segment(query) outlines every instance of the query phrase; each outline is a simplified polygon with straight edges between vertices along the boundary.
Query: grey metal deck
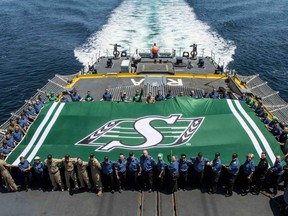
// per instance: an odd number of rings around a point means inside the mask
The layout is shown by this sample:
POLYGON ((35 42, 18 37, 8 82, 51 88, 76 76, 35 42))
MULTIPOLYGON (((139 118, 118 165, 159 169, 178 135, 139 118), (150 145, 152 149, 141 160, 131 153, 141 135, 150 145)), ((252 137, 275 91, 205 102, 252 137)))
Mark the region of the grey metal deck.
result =
POLYGON ((192 215, 207 216, 220 216, 224 215, 247 216, 261 215, 265 216, 276 215, 281 215, 276 200, 272 200, 261 194, 257 196, 249 194, 244 197, 236 194, 231 197, 227 198, 221 194, 210 195, 206 193, 202 193, 198 190, 184 192, 180 191, 175 194, 175 207, 173 201, 173 195, 158 193, 159 199, 157 202, 157 193, 143 193, 142 207, 139 203, 139 192, 125 191, 121 194, 117 193, 113 194, 105 192, 101 198, 97 197, 95 193, 79 193, 71 195, 67 192, 47 192, 35 191, 8 193, 2 193, 0 199, 1 215, 27 215, 31 216, 52 215, 65 215, 76 216, 80 215, 87 216, 93 215, 100 216, 106 215, 113 216, 137 216, 143 216, 147 215, 152 216, 157 216, 161 215, 166 216, 188 216, 192 215))

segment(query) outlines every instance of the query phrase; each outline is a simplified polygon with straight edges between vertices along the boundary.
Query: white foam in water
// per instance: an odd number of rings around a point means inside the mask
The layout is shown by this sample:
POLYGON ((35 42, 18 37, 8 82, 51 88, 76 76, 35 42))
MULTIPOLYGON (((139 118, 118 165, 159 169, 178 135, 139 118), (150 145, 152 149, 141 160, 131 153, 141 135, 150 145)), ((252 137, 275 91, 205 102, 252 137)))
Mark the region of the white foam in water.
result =
POLYGON ((210 55, 211 50, 214 52, 216 62, 221 57, 221 65, 223 62, 226 64, 233 60, 232 57, 236 48, 233 42, 224 39, 214 31, 205 23, 197 19, 193 9, 183 0, 124 0, 122 4, 113 11, 106 25, 103 26, 101 30, 91 35, 88 39, 86 43, 74 50, 75 57, 86 67, 94 62, 100 56, 107 55, 107 49, 113 50, 113 44, 118 43, 132 53, 138 48, 150 48, 155 41, 160 48, 184 48, 189 52, 189 46, 194 43, 198 44, 198 55, 202 55, 202 49, 205 49, 205 55, 210 55))

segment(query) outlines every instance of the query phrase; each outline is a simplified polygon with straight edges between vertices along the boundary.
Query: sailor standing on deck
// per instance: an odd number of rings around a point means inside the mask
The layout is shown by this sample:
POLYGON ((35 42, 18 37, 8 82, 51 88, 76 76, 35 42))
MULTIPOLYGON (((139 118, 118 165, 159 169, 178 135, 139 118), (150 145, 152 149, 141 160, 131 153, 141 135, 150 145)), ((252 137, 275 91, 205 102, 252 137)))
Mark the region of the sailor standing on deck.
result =
POLYGON ((186 159, 186 154, 181 154, 181 158, 178 160, 179 166, 179 187, 185 191, 187 186, 188 174, 188 170, 190 165, 192 165, 191 161, 186 159))
POLYGON ((78 185, 76 174, 74 170, 74 164, 76 163, 77 159, 70 158, 70 155, 68 154, 67 153, 63 159, 62 159, 65 171, 65 178, 67 189, 67 191, 70 191, 71 189, 70 180, 71 178, 74 183, 75 189, 77 189, 79 188, 78 185))
POLYGON ((158 58, 158 53, 159 49, 156 44, 155 42, 151 49, 152 55, 154 59, 158 58))
POLYGON ((150 193, 151 191, 152 193, 153 183, 153 173, 152 169, 155 164, 156 164, 154 160, 151 156, 148 155, 148 151, 144 149, 143 154, 140 158, 140 170, 138 174, 140 177, 141 175, 143 187, 145 188, 145 183, 146 185, 146 186, 150 193))
POLYGON ((5 183, 6 187, 9 192, 12 191, 14 192, 18 190, 16 185, 11 175, 8 170, 8 168, 10 168, 14 166, 9 164, 4 160, 4 156, 1 152, 0 154, 0 173, 5 183))
POLYGON ((253 178, 255 182, 255 190, 256 194, 260 194, 259 193, 262 189, 263 184, 268 170, 268 162, 266 158, 266 153, 262 151, 260 160, 257 166, 256 167, 255 173, 253 178))
POLYGON ((138 178, 138 174, 140 167, 140 163, 138 159, 138 157, 137 159, 132 151, 131 153, 130 151, 129 156, 127 159, 127 165, 128 183, 130 188, 132 188, 132 190, 137 189, 138 191, 139 187, 138 182, 137 180, 138 178))
POLYGON ((59 184, 61 188, 62 193, 64 190, 64 186, 61 180, 60 170, 59 169, 58 165, 62 163, 62 160, 60 159, 53 159, 51 154, 50 153, 47 157, 47 159, 45 161, 45 165, 47 166, 50 179, 53 186, 52 192, 53 191, 57 190, 59 184))
POLYGON ((119 158, 116 164, 115 169, 116 177, 118 181, 119 193, 122 193, 122 189, 125 188, 126 180, 126 170, 127 162, 123 154, 121 153, 120 152, 119 158))
POLYGON ((212 170, 211 173, 209 193, 210 191, 212 194, 216 193, 217 189, 217 185, 220 177, 222 166, 222 164, 220 158, 220 153, 216 151, 214 160, 209 163, 208 165, 211 166, 212 170))
POLYGON ((83 160, 79 157, 78 156, 76 164, 78 176, 80 182, 80 186, 82 190, 85 186, 86 183, 88 190, 91 190, 92 187, 90 182, 87 170, 88 162, 82 161, 83 160))
POLYGON ((88 163, 90 167, 91 171, 91 174, 94 185, 94 188, 98 189, 97 196, 101 196, 102 194, 102 190, 101 173, 101 169, 102 169, 101 165, 97 159, 95 157, 93 153, 91 155, 90 153, 90 158, 88 163))
POLYGON ((158 155, 157 172, 158 170, 157 175, 158 175, 157 182, 158 184, 157 185, 158 189, 162 189, 163 188, 163 184, 165 173, 165 161, 163 159, 163 155, 164 154, 160 153, 158 155))
POLYGON ((241 180, 242 186, 242 195, 248 195, 246 194, 250 191, 250 187, 252 180, 253 173, 255 172, 255 165, 252 159, 252 154, 248 154, 246 157, 246 160, 243 165, 242 182, 241 180))
POLYGON ((177 181, 179 177, 179 164, 176 158, 177 157, 173 155, 172 157, 171 155, 171 162, 168 166, 168 169, 170 174, 170 178, 169 191, 172 193, 177 191, 178 190, 177 181))
POLYGON ((271 173, 271 183, 273 188, 273 192, 272 196, 276 196, 278 191, 278 186, 280 182, 281 177, 283 169, 283 166, 280 155, 276 156, 276 160, 274 164, 269 170, 271 173))
POLYGON ((227 190, 226 196, 232 196, 233 194, 233 190, 235 182, 236 179, 239 172, 240 164, 239 160, 238 159, 238 155, 237 153, 233 153, 232 157, 232 161, 230 163, 228 167, 227 167, 223 165, 224 168, 227 169, 229 177, 228 175, 228 179, 227 190))
POLYGON ((30 164, 22 155, 20 158, 20 163, 18 165, 19 170, 20 170, 22 181, 22 185, 25 190, 28 191, 29 186, 31 183, 32 176, 31 174, 31 170, 30 172, 31 168, 30 164))
POLYGON ((202 152, 199 152, 197 157, 191 157, 190 159, 193 164, 193 171, 192 178, 193 186, 200 186, 201 190, 203 186, 202 183, 202 182, 204 174, 205 165, 209 162, 209 159, 203 157, 202 152))
POLYGON ((41 161, 39 156, 37 156, 34 158, 34 162, 32 167, 34 172, 33 171, 34 183, 34 187, 39 188, 37 189, 43 188, 41 189, 45 190, 45 186, 44 171, 44 165, 41 161))
POLYGON ((113 167, 116 163, 110 160, 109 159, 107 155, 106 157, 105 155, 104 160, 101 164, 102 170, 102 182, 105 190, 107 189, 111 190, 111 193, 114 193, 114 188, 113 171, 113 167))

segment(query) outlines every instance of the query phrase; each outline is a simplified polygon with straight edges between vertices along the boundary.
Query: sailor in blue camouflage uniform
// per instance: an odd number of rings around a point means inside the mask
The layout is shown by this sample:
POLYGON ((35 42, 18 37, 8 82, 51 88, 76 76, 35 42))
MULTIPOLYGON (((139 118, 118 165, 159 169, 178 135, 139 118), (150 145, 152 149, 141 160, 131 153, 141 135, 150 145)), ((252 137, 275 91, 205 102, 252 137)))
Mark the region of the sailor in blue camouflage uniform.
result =
POLYGON ((140 163, 138 159, 137 159, 132 151, 131 153, 130 151, 129 156, 127 159, 127 174, 128 184, 129 186, 132 190, 137 189, 138 191, 138 174, 140 167, 140 163))
POLYGON ((188 174, 188 170, 190 165, 192 165, 192 162, 186 158, 186 154, 181 154, 181 158, 178 160, 179 166, 179 179, 178 183, 179 188, 183 189, 185 191, 187 186, 188 174))
POLYGON ((190 159, 193 165, 192 183, 194 187, 200 186, 201 190, 203 187, 202 183, 204 172, 205 166, 209 161, 209 159, 203 157, 202 152, 199 152, 197 157, 191 157, 190 159))
POLYGON ((255 171, 255 165, 253 160, 252 159, 252 154, 248 154, 246 157, 246 161, 244 163, 242 167, 243 168, 242 179, 241 184, 242 182, 242 195, 248 195, 246 194, 250 191, 250 187, 252 180, 253 175, 255 171))
POLYGON ((44 171, 44 165, 41 161, 39 156, 37 156, 34 158, 34 162, 32 167, 33 171, 33 180, 34 184, 33 185, 35 189, 41 189, 45 190, 45 186, 44 171))
POLYGON ((220 158, 220 153, 216 151, 214 160, 209 163, 208 165, 211 166, 211 173, 210 184, 209 193, 213 193, 212 194, 216 193, 217 189, 217 187, 221 172, 222 168, 222 164, 220 158))
POLYGON ((228 180, 226 196, 232 196, 233 194, 233 190, 236 178, 237 178, 239 171, 240 167, 240 163, 238 159, 238 155, 237 153, 233 153, 231 162, 230 163, 228 167, 227 167, 223 165, 224 168, 227 169, 228 173, 228 180))
POLYGON ((158 154, 157 170, 157 185, 158 189, 163 189, 163 185, 165 173, 165 162, 163 158, 163 154, 161 153, 158 154))
POLYGON ((152 157, 148 155, 148 151, 144 149, 143 154, 140 158, 140 169, 138 175, 141 176, 143 187, 144 189, 146 184, 146 189, 150 192, 152 192, 153 184, 153 171, 152 169, 154 165, 156 165, 155 161, 152 157))
POLYGON ((169 165, 168 164, 168 168, 170 176, 169 183, 170 181, 169 188, 169 192, 171 192, 172 193, 177 191, 178 189, 177 180, 178 182, 179 174, 179 164, 177 158, 176 160, 176 156, 172 155, 171 157, 171 161, 169 165))
POLYGON ((278 186, 280 182, 281 177, 283 170, 283 165, 281 159, 280 155, 276 156, 276 160, 274 164, 269 170, 269 171, 271 174, 271 183, 273 188, 273 192, 272 196, 276 196, 278 191, 278 186))
POLYGON ((31 170, 30 172, 31 168, 30 164, 22 155, 20 158, 20 163, 18 165, 19 169, 21 173, 22 186, 27 192, 29 187, 29 186, 31 182, 32 177, 31 174, 31 170))
POLYGON ((126 180, 126 170, 127 162, 123 154, 124 153, 120 153, 119 158, 115 166, 115 169, 116 177, 118 181, 119 193, 122 193, 122 189, 125 188, 126 180))
POLYGON ((106 157, 105 155, 104 160, 101 164, 102 170, 102 182, 105 190, 106 189, 110 189, 111 190, 111 194, 112 193, 116 192, 114 190, 113 172, 113 166, 117 163, 110 160, 109 159, 107 155, 106 157))

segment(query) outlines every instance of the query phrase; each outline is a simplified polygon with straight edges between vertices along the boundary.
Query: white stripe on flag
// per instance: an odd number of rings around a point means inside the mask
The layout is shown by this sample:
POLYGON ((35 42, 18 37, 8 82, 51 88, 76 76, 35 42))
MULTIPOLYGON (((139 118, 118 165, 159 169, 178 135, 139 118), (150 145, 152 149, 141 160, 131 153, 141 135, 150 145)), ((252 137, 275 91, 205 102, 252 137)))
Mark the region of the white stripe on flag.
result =
POLYGON ((243 108, 239 101, 235 101, 235 103, 239 110, 243 115, 252 127, 261 141, 264 147, 272 162, 273 164, 276 159, 276 158, 268 142, 264 136, 263 134, 255 123, 243 108))
POLYGON ((61 112, 65 104, 66 103, 61 103, 55 113, 53 117, 46 128, 44 132, 37 143, 30 155, 27 159, 28 161, 32 161, 38 151, 42 145, 45 140, 51 129, 61 112))
MULTIPOLYGON (((27 154, 33 146, 35 142, 42 130, 44 126, 45 126, 49 119, 56 107, 58 103, 54 102, 56 103, 53 103, 46 115, 37 129, 29 143, 19 156, 14 162, 13 164, 16 165, 20 163, 19 157, 22 156, 26 157, 27 154)), ((20 145, 19 143, 16 148, 20 145)))
POLYGON ((228 102, 229 107, 233 114, 237 119, 242 126, 243 128, 246 132, 253 144, 260 158, 262 151, 262 150, 259 143, 253 133, 243 119, 236 110, 234 106, 233 105, 232 101, 229 99, 227 99, 227 104, 228 102))

